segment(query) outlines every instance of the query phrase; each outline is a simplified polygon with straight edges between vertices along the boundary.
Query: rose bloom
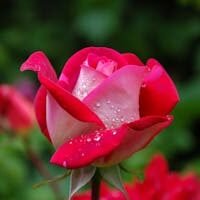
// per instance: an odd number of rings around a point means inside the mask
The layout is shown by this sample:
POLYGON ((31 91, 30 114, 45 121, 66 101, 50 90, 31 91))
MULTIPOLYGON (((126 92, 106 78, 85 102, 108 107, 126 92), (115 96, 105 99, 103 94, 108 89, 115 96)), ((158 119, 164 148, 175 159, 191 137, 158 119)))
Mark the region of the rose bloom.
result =
POLYGON ((3 84, 1 85, 0 86, 0 131, 12 131, 16 133, 25 133, 30 129, 32 128, 35 122, 35 116, 32 102, 30 101, 25 97, 14 87, 9 85, 3 84))
MULTIPOLYGON (((167 162, 162 155, 156 155, 147 167, 145 171, 145 177, 143 181, 137 181, 126 185, 126 189, 130 200, 200 200, 200 181, 195 174, 190 174, 182 176, 178 173, 169 171, 167 162)), ((106 185, 102 183, 100 193, 100 200, 125 200, 125 198, 121 192, 110 188, 106 185)), ((78 194, 73 197, 73 200, 91 200, 91 195, 89 191, 87 191, 82 193, 78 194)))
POLYGON ((121 54, 113 49, 102 47, 88 47, 79 51, 67 60, 58 79, 55 72, 46 56, 41 52, 35 52, 22 64, 21 71, 27 70, 31 70, 36 72, 41 85, 35 100, 35 109, 38 122, 43 133, 52 143, 57 150, 51 159, 51 163, 68 168, 77 168, 92 164, 99 166, 106 166, 118 163, 144 147, 163 129, 170 125, 173 119, 169 114, 179 100, 176 88, 173 82, 159 62, 154 59, 150 59, 144 65, 137 56, 131 53, 125 53, 121 54))

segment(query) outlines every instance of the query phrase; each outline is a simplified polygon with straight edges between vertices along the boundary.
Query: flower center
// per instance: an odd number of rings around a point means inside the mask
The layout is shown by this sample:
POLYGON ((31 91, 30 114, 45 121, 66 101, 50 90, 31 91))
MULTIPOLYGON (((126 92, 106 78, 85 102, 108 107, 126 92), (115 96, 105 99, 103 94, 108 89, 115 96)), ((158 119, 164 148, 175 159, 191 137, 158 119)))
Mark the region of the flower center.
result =
POLYGON ((96 69, 98 71, 107 76, 110 76, 117 68, 117 63, 114 61, 104 56, 100 56, 102 57, 95 55, 97 54, 88 54, 87 59, 83 62, 83 66, 92 67, 96 69))

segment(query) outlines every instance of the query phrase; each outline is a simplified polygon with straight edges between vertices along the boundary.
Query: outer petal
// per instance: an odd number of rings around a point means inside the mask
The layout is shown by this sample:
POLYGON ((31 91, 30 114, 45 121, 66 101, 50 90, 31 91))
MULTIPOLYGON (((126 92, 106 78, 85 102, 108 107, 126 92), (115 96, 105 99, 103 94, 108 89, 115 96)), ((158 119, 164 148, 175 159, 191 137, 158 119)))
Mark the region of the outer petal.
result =
MULTIPOLYGON (((50 79, 54 81, 57 81, 57 77, 55 72, 50 62, 44 53, 40 51, 37 51, 30 55, 28 59, 21 65, 20 69, 21 71, 30 70, 37 72, 39 73, 37 74, 42 74, 50 79)), ((46 98, 47 92, 45 88, 44 87, 40 87, 35 98, 34 105, 35 103, 35 111, 37 119, 38 122, 41 130, 48 139, 50 140, 50 138, 46 123, 46 98)))
POLYGON ((127 125, 129 126, 129 131, 123 139, 120 145, 111 153, 103 158, 99 159, 96 163, 98 165, 109 165, 118 163, 123 160, 129 157, 134 153, 145 147, 161 130, 165 128, 171 124, 173 118, 168 116, 164 117, 156 116, 150 116, 142 118, 127 125))
POLYGON ((69 90, 73 91, 72 90, 75 84, 79 74, 81 66, 86 59, 89 53, 94 54, 95 54, 99 56, 105 56, 110 59, 111 59, 118 63, 118 67, 121 67, 127 64, 127 62, 121 55, 121 54, 114 50, 110 48, 102 47, 88 47, 79 51, 69 58, 65 64, 63 70, 59 79, 61 81, 66 81, 67 79, 69 86, 69 90))
POLYGON ((28 59, 21 65, 20 70, 22 71, 29 70, 37 72, 42 74, 52 80, 55 81, 57 80, 57 76, 50 62, 44 53, 40 51, 37 51, 30 55, 28 59))
POLYGON ((73 117, 59 106, 59 105, 53 97, 49 94, 47 94, 46 105, 46 109, 47 109, 46 113, 47 117, 47 125, 51 139, 53 144, 56 148, 70 139, 77 136, 78 135, 80 135, 97 128, 98 127, 94 124, 82 122, 78 120, 73 117))
POLYGON ((58 165, 62 167, 71 168, 79 168, 92 163, 95 160, 100 157, 106 154, 108 154, 120 144, 124 136, 127 132, 127 127, 123 126, 121 128, 113 130, 105 130, 92 132, 84 135, 79 136, 75 138, 70 141, 68 141, 59 148, 55 153, 51 159, 51 163, 58 165))
POLYGON ((154 115, 165 115, 171 112, 171 111, 175 106, 179 100, 178 92, 177 91, 175 86, 173 82, 167 73, 164 69, 156 60, 152 59, 149 59, 147 63, 147 67, 151 68, 151 72, 148 74, 144 80, 144 86, 141 90, 140 99, 140 112, 141 116, 154 115))
POLYGON ((143 79, 143 78, 146 73, 146 67, 141 67, 129 65, 122 68, 115 72, 89 94, 83 101, 86 104, 99 116, 106 126, 108 128, 115 128, 126 122, 130 122, 139 119, 139 94, 143 79))
POLYGON ((41 74, 41 76, 39 73, 39 79, 42 84, 46 87, 48 91, 54 98, 61 107, 67 112, 77 119, 81 121, 88 122, 93 122, 103 126, 102 122, 101 121, 96 114, 92 112, 89 108, 78 99, 71 94, 66 90, 56 83, 47 78, 41 74))
POLYGON ((46 119, 46 100, 47 92, 45 87, 43 86, 41 86, 38 91, 35 98, 34 102, 36 117, 41 130, 48 139, 50 141, 51 141, 49 133, 47 126, 46 119))
POLYGON ((133 65, 144 66, 144 64, 142 62, 135 54, 131 53, 123 53, 122 55, 127 61, 129 65, 133 65))
MULTIPOLYGON (((54 82, 58 81, 57 80, 55 72, 49 61, 45 55, 41 52, 35 52, 23 63, 21 67, 21 71, 28 70, 32 70, 38 73, 38 77, 44 85, 52 95, 53 97, 57 99, 59 104, 73 116, 83 121, 87 121, 100 123, 102 125, 101 121, 98 118, 91 110, 77 99, 74 97, 67 91, 58 84, 54 82), (81 116, 80 114, 81 111, 81 116)), ((42 92, 44 94, 38 93, 42 94, 37 96, 39 96, 36 100, 36 105, 38 104, 40 105, 35 107, 37 108, 41 108, 41 105, 44 106, 46 101, 44 99, 45 94, 42 92), (42 100, 42 103, 38 102, 42 100)), ((47 129, 46 128, 46 122, 45 117, 39 114, 36 116, 40 115, 40 119, 38 119, 40 125, 43 124, 43 130, 47 129)), ((47 109, 43 107, 42 110, 43 110, 43 114, 45 114, 45 109, 47 109)), ((39 109, 36 113, 40 113, 39 109)), ((45 134, 48 135, 48 134, 45 130, 45 134)))

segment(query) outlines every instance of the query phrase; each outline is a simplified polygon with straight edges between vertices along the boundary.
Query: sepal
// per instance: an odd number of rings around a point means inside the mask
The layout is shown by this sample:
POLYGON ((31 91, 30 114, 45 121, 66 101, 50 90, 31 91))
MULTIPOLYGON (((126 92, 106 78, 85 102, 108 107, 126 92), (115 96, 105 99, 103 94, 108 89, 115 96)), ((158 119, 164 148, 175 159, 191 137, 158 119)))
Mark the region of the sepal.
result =
POLYGON ((100 169, 100 173, 103 179, 107 181, 110 184, 123 193, 124 196, 126 200, 130 200, 129 199, 126 189, 124 187, 121 176, 121 171, 119 165, 114 165, 114 166, 102 168, 100 169))
POLYGON ((89 182, 93 177, 96 171, 96 167, 90 166, 82 168, 79 169, 73 170, 72 171, 70 176, 69 185, 69 192, 66 200, 70 200, 73 195, 80 189, 89 182))

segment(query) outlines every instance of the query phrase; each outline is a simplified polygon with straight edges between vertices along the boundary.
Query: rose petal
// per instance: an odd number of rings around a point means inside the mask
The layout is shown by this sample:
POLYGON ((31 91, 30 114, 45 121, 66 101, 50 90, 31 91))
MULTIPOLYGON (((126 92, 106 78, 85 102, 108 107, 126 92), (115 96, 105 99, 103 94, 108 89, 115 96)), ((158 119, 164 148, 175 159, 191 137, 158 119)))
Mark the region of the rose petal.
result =
POLYGON ((57 148, 62 144, 72 138, 77 136, 78 135, 83 134, 93 129, 97 128, 94 124, 82 122, 76 119, 69 114, 59 106, 59 105, 53 97, 49 94, 47 94, 46 104, 47 124, 51 140, 54 146, 57 148))
POLYGON ((104 123, 107 128, 115 128, 121 126, 121 124, 139 119, 139 95, 140 89, 144 76, 146 72, 146 68, 144 67, 134 66, 126 66, 120 69, 114 73, 109 77, 100 85, 93 90, 83 101, 89 107, 95 112, 104 123))
POLYGON ((51 159, 51 163, 58 165, 62 167, 71 168, 78 168, 82 167, 91 163, 96 159, 111 152, 114 149, 120 144, 123 138, 127 131, 127 127, 122 126, 118 129, 110 130, 101 130, 82 135, 75 138, 70 141, 68 141, 60 147, 58 149, 54 154, 51 159))
POLYGON ((116 62, 117 62, 119 68, 127 64, 127 62, 121 55, 121 54, 114 50, 109 48, 103 47, 87 47, 77 52, 67 60, 62 71, 61 76, 59 79, 60 80, 66 80, 67 78, 69 85, 69 90, 72 91, 72 89, 73 89, 77 79, 80 72, 80 68, 83 63, 87 58, 88 55, 91 54, 95 54, 99 56, 103 56, 107 57, 112 60, 116 62))
POLYGON ((51 142, 51 140, 49 134, 49 133, 46 122, 46 100, 47 92, 45 88, 43 87, 45 86, 41 86, 38 91, 35 98, 34 103, 36 117, 41 130, 50 142, 51 142))
POLYGON ((78 120, 85 122, 97 123, 98 124, 102 126, 104 126, 103 124, 96 114, 92 112, 89 108, 78 99, 71 94, 66 90, 59 85, 47 78, 41 74, 39 74, 39 79, 41 83, 42 84, 46 87, 48 91, 54 98, 57 102, 64 110, 70 114, 75 118, 78 120))
POLYGON ((39 51, 32 53, 26 61, 21 65, 20 70, 22 71, 29 70, 37 72, 42 74, 52 80, 55 81, 57 80, 57 76, 50 62, 44 53, 40 51, 39 51))
POLYGON ((165 115, 171 112, 171 111, 175 106, 179 100, 178 92, 177 91, 175 86, 173 82, 161 65, 155 60, 154 59, 150 59, 147 63, 147 67, 151 68, 151 72, 145 77, 144 82, 144 86, 141 90, 140 99, 140 112, 141 116, 154 115, 165 115))
POLYGON ((129 65, 133 65, 144 66, 144 64, 142 62, 135 54, 131 53, 123 53, 122 55, 127 61, 129 65))
POLYGON ((129 157, 134 153, 145 147, 160 131, 170 125, 173 119, 171 116, 162 117, 160 116, 147 116, 149 117, 144 117, 140 119, 129 124, 129 129, 128 134, 125 135, 125 138, 122 139, 122 143, 110 154, 109 155, 102 158, 97 161, 96 162, 97 165, 109 165, 118 163, 123 160, 129 157))
POLYGON ((80 72, 80 73, 75 86, 73 90, 72 94, 81 100, 85 97, 95 88, 107 77, 105 75, 95 70, 94 68, 82 66, 80 72))

